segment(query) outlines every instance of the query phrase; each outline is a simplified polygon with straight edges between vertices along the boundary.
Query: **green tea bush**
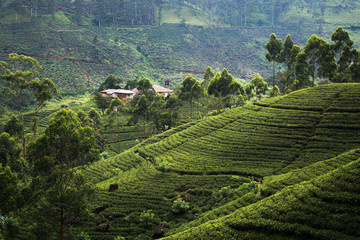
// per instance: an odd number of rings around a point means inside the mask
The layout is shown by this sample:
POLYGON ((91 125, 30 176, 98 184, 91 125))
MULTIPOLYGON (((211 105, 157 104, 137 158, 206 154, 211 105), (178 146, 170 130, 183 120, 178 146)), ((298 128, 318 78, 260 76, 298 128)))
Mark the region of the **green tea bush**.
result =
POLYGON ((174 214, 181 214, 186 212, 189 208, 189 204, 186 202, 180 199, 176 199, 178 200, 175 200, 173 205, 172 205, 171 209, 174 214))
POLYGON ((142 223, 146 224, 147 225, 151 225, 153 223, 155 215, 154 212, 153 214, 151 209, 149 210, 145 210, 142 212, 141 213, 139 217, 139 221, 142 223))
POLYGON ((115 240, 126 240, 125 237, 121 236, 118 236, 113 239, 115 240))
POLYGON ((231 187, 229 186, 225 187, 223 187, 218 191, 220 192, 218 192, 221 197, 224 198, 230 195, 231 191, 231 187))

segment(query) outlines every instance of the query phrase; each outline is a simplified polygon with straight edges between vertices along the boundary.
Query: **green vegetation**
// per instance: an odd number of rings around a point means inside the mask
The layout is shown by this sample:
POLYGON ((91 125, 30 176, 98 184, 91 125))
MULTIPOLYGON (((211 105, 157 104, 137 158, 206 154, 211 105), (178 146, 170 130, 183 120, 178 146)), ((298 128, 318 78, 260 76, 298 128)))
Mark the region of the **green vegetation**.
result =
MULTIPOLYGON (((172 88, 180 85, 182 80, 189 74, 199 79, 207 65, 218 71, 225 67, 238 79, 249 82, 258 72, 267 81, 271 73, 270 66, 265 57, 266 48, 264 47, 269 35, 273 32, 283 40, 289 32, 298 46, 305 45, 308 37, 315 33, 327 40, 336 27, 342 25, 349 33, 357 46, 360 38, 357 24, 353 20, 359 10, 359 3, 330 1, 318 3, 314 1, 298 2, 288 1, 282 2, 274 1, 270 4, 266 1, 208 1, 136 1, 121 0, 103 1, 86 1, 86 8, 83 1, 52 1, 51 7, 44 1, 4 1, 0 7, 0 21, 3 25, 0 34, 0 58, 5 59, 9 53, 15 52, 36 58, 44 68, 42 75, 52 79, 58 89, 63 90, 90 88, 98 87, 108 75, 112 74, 120 77, 126 82, 143 75, 155 83, 161 83, 165 80, 171 80, 172 88)), ((284 64, 277 65, 283 69, 284 64)))
MULTIPOLYGON (((118 231, 124 236, 132 237, 150 235, 157 223, 165 221, 169 229, 165 230, 169 235, 174 234, 173 239, 200 236, 207 238, 219 234, 219 238, 226 238, 227 231, 236 236, 264 236, 261 229, 268 229, 270 235, 279 237, 286 232, 285 236, 299 238, 305 234, 315 237, 328 236, 354 236, 352 224, 343 231, 341 227, 330 231, 309 233, 309 227, 316 229, 316 225, 303 226, 301 231, 293 236, 294 223, 281 217, 281 213, 269 213, 282 219, 269 221, 265 219, 260 221, 259 226, 253 227, 255 216, 248 219, 243 215, 239 216, 241 224, 235 220, 231 222, 231 227, 225 226, 225 217, 238 209, 246 211, 246 216, 252 216, 251 211, 258 208, 259 200, 264 199, 273 204, 274 193, 282 188, 324 175, 358 158, 358 151, 352 151, 333 159, 329 159, 352 149, 356 149, 360 140, 358 136, 358 111, 360 84, 331 84, 297 91, 287 95, 261 101, 228 111, 219 115, 183 125, 148 139, 135 147, 115 157, 94 163, 87 168, 87 172, 102 190, 97 204, 107 206, 106 210, 98 214, 96 218, 113 223, 106 233, 94 232, 92 219, 81 224, 81 229, 86 229, 93 238, 112 239, 118 231), (152 209, 154 220, 152 227, 137 228, 138 217, 146 209, 152 209), (259 188, 259 183, 254 183, 241 176, 265 177, 264 185, 259 188), (219 221, 224 230, 212 227, 208 221, 219 221), (176 206, 187 208, 186 202, 190 206, 186 211, 176 215, 171 209, 184 209, 176 206), (114 192, 108 192, 109 185, 117 182, 119 189, 114 192), (274 221, 289 222, 273 229, 274 221), (303 171, 312 171, 300 179, 296 176, 303 171), (167 165, 167 171, 159 171, 155 166, 167 165), (205 235, 198 235, 196 225, 203 230, 205 235), (237 232, 242 229, 252 229, 247 233, 237 232), (108 216, 117 217, 110 221, 108 216), (117 173, 110 170, 119 169, 117 173), (194 219, 195 214, 201 214, 194 219)), ((299 187, 304 194, 299 197, 301 202, 308 197, 307 183, 299 187)), ((293 185, 283 197, 287 196, 299 188, 293 185)))
POLYGON ((360 235, 359 183, 360 151, 360 86, 359 79, 360 74, 359 51, 355 48, 360 40, 356 19, 360 6, 356 1, 309 1, 179 0, 86 0, 66 1, 60 0, 38 1, 10 0, 0 2, 0 60, 0 88, 0 193, 0 229, 0 239, 119 239, 262 239, 358 239, 360 235), (135 96, 110 96, 99 92, 109 88, 138 89, 135 96), (164 84, 174 90, 170 98, 157 93, 154 84, 164 84), (340 18, 343 27, 339 27, 335 17, 340 18))

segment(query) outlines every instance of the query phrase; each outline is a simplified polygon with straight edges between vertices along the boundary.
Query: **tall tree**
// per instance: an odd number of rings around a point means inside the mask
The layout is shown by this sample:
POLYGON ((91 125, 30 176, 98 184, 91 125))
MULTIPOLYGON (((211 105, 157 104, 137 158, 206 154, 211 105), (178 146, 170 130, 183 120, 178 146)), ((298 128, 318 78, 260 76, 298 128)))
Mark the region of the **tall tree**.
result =
POLYGON ((134 109, 133 110, 133 114, 137 115, 135 116, 139 116, 143 117, 144 129, 144 139, 146 139, 146 123, 149 106, 149 101, 143 93, 138 101, 134 109))
POLYGON ((261 97, 261 95, 264 95, 268 89, 268 85, 258 73, 251 81, 251 86, 259 100, 261 97))
POLYGON ((96 103, 97 107, 101 109, 102 113, 103 115, 104 113, 104 112, 109 106, 111 99, 109 97, 103 96, 100 92, 96 92, 93 97, 93 101, 96 103))
POLYGON ((215 73, 211 67, 209 66, 208 66, 205 71, 204 75, 203 76, 203 81, 201 83, 205 90, 207 91, 208 86, 211 80, 215 75, 215 73))
POLYGON ((307 56, 305 52, 303 51, 299 53, 296 58, 295 69, 296 79, 294 82, 294 86, 295 90, 305 87, 310 85, 309 76, 309 64, 307 61, 307 56))
POLYGON ((82 20, 84 12, 83 0, 75 0, 75 22, 80 25, 81 24, 84 22, 82 20))
POLYGON ((107 89, 120 89, 120 85, 123 81, 120 77, 110 74, 100 86, 98 90, 99 91, 101 91, 107 89))
MULTIPOLYGON (((49 124, 44 134, 39 137, 36 142, 32 142, 29 147, 29 156, 35 158, 35 164, 32 171, 33 176, 32 189, 37 207, 34 212, 38 212, 37 217, 33 221, 46 229, 49 234, 46 239, 52 239, 55 235, 59 239, 68 239, 66 232, 74 221, 88 214, 87 210, 90 198, 93 196, 95 188, 82 172, 80 166, 98 159, 99 150, 95 149, 95 137, 92 129, 88 127, 82 127, 80 123, 77 119, 75 113, 67 111, 63 109, 56 114, 55 118, 51 119, 49 124)), ((34 209, 29 205, 29 209, 34 209)))
POLYGON ((148 79, 143 76, 141 76, 138 82, 137 86, 137 90, 142 93, 146 95, 147 99, 148 98, 150 97, 150 93, 152 89, 152 84, 149 79, 148 79))
POLYGON ((273 66, 273 88, 275 85, 275 66, 276 62, 280 62, 281 60, 281 56, 280 54, 283 48, 282 39, 276 37, 275 33, 271 33, 269 41, 266 43, 266 47, 268 51, 266 54, 266 57, 268 61, 272 62, 273 66))
POLYGON ((33 93, 35 97, 36 101, 36 106, 34 112, 33 123, 34 121, 33 132, 33 138, 34 142, 36 140, 37 126, 37 114, 46 106, 46 102, 47 102, 53 98, 54 96, 58 96, 60 92, 57 89, 55 85, 50 78, 44 78, 42 79, 35 79, 30 82, 29 83, 29 87, 30 89, 33 93))
MULTIPOLYGON (((221 73, 217 73, 214 78, 210 81, 210 83, 208 87, 208 94, 210 95, 214 95, 217 99, 218 97, 218 103, 222 102, 221 101, 221 98, 223 98, 229 95, 235 95, 244 94, 244 89, 241 85, 241 84, 236 81, 231 74, 230 75, 225 67, 221 73)), ((220 110, 220 105, 218 105, 218 110, 220 110)))
POLYGON ((201 85, 200 82, 190 75, 188 75, 183 81, 180 89, 179 98, 184 101, 188 102, 189 106, 189 118, 192 119, 192 113, 193 101, 199 97, 199 95, 203 95, 204 89, 201 85))
POLYGON ((312 78, 313 83, 314 85, 315 78, 315 74, 323 51, 323 47, 326 43, 327 42, 323 39, 315 35, 312 35, 308 40, 304 48, 304 53, 306 54, 308 65, 308 70, 309 74, 312 78))
MULTIPOLYGON (((0 63, 0 67, 3 73, 1 79, 5 80, 4 84, 5 86, 3 89, 3 94, 10 96, 17 99, 17 103, 19 108, 21 122, 24 126, 24 121, 22 109, 23 105, 22 98, 24 91, 29 90, 31 85, 35 81, 39 81, 35 77, 42 68, 38 62, 38 61, 30 57, 16 54, 17 53, 11 53, 8 58, 8 63, 2 62, 0 63)), ((23 154, 25 159, 26 153, 26 144, 25 133, 23 129, 22 136, 22 140, 23 154)))
POLYGON ((354 60, 357 56, 357 51, 353 47, 353 42, 350 38, 349 33, 339 26, 331 36, 331 41, 333 41, 332 47, 335 53, 338 57, 337 66, 337 71, 336 75, 333 79, 333 81, 338 82, 352 82, 351 66, 354 60))
POLYGON ((289 61, 291 57, 292 49, 294 45, 290 34, 288 34, 285 39, 284 42, 283 49, 281 50, 279 58, 281 62, 285 62, 286 65, 288 70, 290 69, 289 62, 289 61))
POLYGON ((0 165, 6 166, 10 166, 12 170, 17 172, 21 172, 22 165, 23 165, 20 159, 21 148, 18 146, 16 142, 8 133, 5 132, 0 135, 0 165))

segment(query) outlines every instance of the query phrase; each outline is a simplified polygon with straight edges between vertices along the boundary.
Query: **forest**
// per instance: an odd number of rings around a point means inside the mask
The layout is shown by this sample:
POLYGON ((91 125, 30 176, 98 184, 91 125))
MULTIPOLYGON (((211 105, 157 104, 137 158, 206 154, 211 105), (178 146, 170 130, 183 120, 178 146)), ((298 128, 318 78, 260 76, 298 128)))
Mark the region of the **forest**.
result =
POLYGON ((72 239, 76 240, 105 239, 113 240, 138 239, 358 239, 360 235, 359 180, 360 136, 360 60, 358 22, 347 20, 360 10, 358 1, 266 1, 152 0, 148 1, 108 0, 42 1, 2 0, 0 5, 0 239, 72 239), (158 85, 170 88, 171 95, 160 95, 158 85), (131 95, 112 95, 115 89, 131 95), (335 20, 341 15, 346 20, 335 20))

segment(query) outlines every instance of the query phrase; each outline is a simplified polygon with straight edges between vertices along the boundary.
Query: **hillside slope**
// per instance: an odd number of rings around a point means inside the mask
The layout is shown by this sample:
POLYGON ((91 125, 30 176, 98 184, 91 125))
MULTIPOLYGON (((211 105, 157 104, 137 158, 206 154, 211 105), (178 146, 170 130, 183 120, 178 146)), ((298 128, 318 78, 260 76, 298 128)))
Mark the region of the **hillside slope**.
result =
MULTIPOLYGON (((170 1, 165 4, 151 6, 157 20, 151 25, 139 25, 142 21, 129 26, 129 19, 124 22, 122 18, 130 15, 122 14, 117 25, 110 24, 115 20, 111 16, 114 9, 108 10, 104 17, 103 25, 99 28, 94 17, 95 1, 89 1, 89 6, 85 5, 82 25, 74 21, 76 13, 73 1, 57 1, 57 6, 50 15, 48 6, 39 7, 39 15, 30 14, 33 9, 26 1, 17 8, 12 6, 10 1, 6 1, 0 9, 0 58, 5 60, 9 53, 14 52, 31 56, 39 60, 44 67, 43 76, 50 77, 61 90, 89 88, 98 86, 110 73, 120 76, 126 81, 142 74, 158 83, 163 83, 165 79, 172 80, 172 87, 178 86, 189 73, 201 79, 207 65, 218 71, 227 68, 236 78, 248 81, 258 72, 266 79, 270 74, 271 64, 265 60, 265 45, 273 31, 278 37, 285 38, 287 34, 291 34, 295 44, 303 45, 313 33, 328 40, 332 32, 340 25, 349 32, 357 48, 360 37, 358 15, 360 7, 357 1, 285 1, 281 5, 277 0, 274 10, 277 14, 273 15, 268 1, 258 0, 256 1, 247 1, 248 7, 247 24, 236 24, 231 20, 226 20, 226 16, 238 20, 241 14, 226 1, 219 1, 212 6, 212 0, 206 4, 201 1, 170 1)), ((139 15, 147 13, 145 3, 139 15)))
POLYGON ((358 203, 360 195, 360 182, 358 177, 360 173, 360 158, 340 168, 315 178, 310 181, 288 187, 276 194, 254 204, 240 209, 229 215, 169 237, 164 239, 305 239, 358 239, 360 236, 360 209, 358 203))
MULTIPOLYGON (((97 184, 101 194, 93 207, 103 206, 107 209, 77 227, 87 232, 95 239, 111 239, 120 234, 130 239, 137 238, 144 239, 152 235, 157 224, 166 221, 171 233, 176 233, 176 228, 200 215, 198 223, 203 223, 201 217, 208 221, 231 213, 243 207, 249 208, 249 212, 255 209, 251 205, 262 199, 266 200, 273 191, 260 190, 254 182, 249 181, 249 176, 260 178, 266 176, 264 185, 278 190, 287 185, 282 183, 282 179, 287 179, 292 184, 311 179, 318 173, 303 173, 309 178, 303 177, 299 180, 292 179, 290 172, 302 168, 308 171, 316 171, 320 174, 326 174, 344 163, 348 163, 357 159, 358 152, 334 159, 328 160, 350 150, 358 148, 360 140, 360 84, 331 84, 300 90, 284 96, 265 100, 228 111, 220 115, 187 124, 155 136, 127 151, 114 157, 94 163, 86 167, 86 172, 97 184), (187 202, 190 208, 182 214, 175 214, 172 207, 180 197, 187 202), (142 223, 139 218, 140 212, 151 209, 156 216, 149 225, 142 223), (112 225, 107 232, 94 231, 97 223, 107 221, 112 225), (317 169, 327 165, 326 160, 338 164, 321 171, 317 169), (119 188, 114 192, 108 192, 109 185, 117 183, 119 188), (279 185, 274 175, 289 173, 291 177, 279 175, 279 185), (224 194, 226 188, 231 190, 224 194)), ((306 190, 311 185, 303 184, 300 188, 303 194, 299 198, 306 199, 312 190, 306 190)), ((335 236, 358 234, 336 230, 335 236)), ((336 216, 341 221, 349 213, 345 210, 336 216)), ((293 224, 288 230, 280 228, 279 232, 288 231, 292 234, 293 224)), ((306 228, 303 233, 307 235, 310 230, 306 228)), ((249 223, 250 228, 254 224, 250 218, 249 223)), ((356 191, 351 197, 358 198, 356 191)), ((266 220, 261 226, 268 226, 266 220)), ((227 226, 230 232, 235 231, 227 226)), ((292 222, 288 217, 286 221, 292 222)), ((332 209, 337 209, 335 204, 332 209)), ((315 223, 314 228, 319 228, 315 223)))

